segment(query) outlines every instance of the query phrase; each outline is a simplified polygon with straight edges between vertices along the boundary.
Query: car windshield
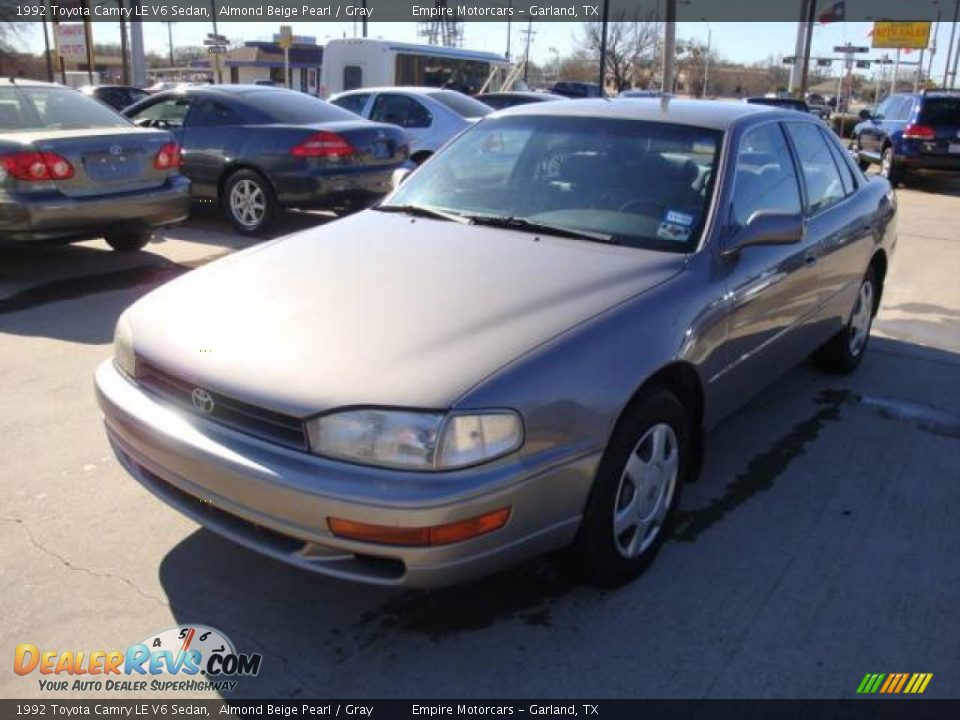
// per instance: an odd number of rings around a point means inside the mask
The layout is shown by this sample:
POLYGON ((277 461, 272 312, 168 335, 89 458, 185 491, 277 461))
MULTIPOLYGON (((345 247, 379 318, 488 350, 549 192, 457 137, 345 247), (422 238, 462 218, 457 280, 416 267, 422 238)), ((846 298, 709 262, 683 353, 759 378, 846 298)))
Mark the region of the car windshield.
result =
POLYGON ((920 121, 932 125, 960 125, 960 97, 926 98, 922 105, 920 121))
POLYGON ((484 103, 457 92, 451 91, 429 93, 431 98, 439 102, 463 117, 468 119, 484 117, 493 111, 491 107, 484 103))
POLYGON ((89 129, 128 126, 129 122, 101 103, 72 89, 40 86, 0 87, 0 132, 89 129))
POLYGON ((385 207, 424 208, 468 218, 482 224, 496 224, 544 234, 572 234, 630 246, 686 253, 696 248, 710 201, 722 137, 721 132, 696 127, 620 119, 524 115, 484 120, 430 160, 393 194, 385 207))
POLYGON ((272 89, 265 88, 252 91, 243 95, 244 104, 255 108, 269 117, 272 122, 293 124, 344 121, 356 121, 356 115, 333 104, 305 94, 285 89, 272 89))

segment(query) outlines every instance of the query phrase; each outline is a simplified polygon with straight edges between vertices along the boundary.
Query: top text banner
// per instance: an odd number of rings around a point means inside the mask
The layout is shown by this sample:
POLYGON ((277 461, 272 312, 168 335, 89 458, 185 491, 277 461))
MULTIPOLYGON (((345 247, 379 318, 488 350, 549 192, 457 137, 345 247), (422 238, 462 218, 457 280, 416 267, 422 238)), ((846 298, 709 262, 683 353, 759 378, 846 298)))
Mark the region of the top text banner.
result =
MULTIPOLYGON (((28 0, 0 0, 5 10, 3 17, 16 21, 49 19, 65 22, 85 20, 116 22, 120 19, 148 21, 205 22, 297 22, 338 22, 364 20, 374 22, 444 21, 584 22, 601 20, 604 0, 564 0, 553 2, 522 0, 449 0, 440 7, 432 0, 373 0, 345 2, 322 0, 125 0, 28 0)), ((677 20, 683 22, 796 21, 800 19, 800 0, 682 0, 677 3, 677 20)), ((897 0, 846 0, 842 2, 819 0, 815 15, 818 22, 872 20, 879 18, 892 21, 927 21, 936 7, 928 2, 897 0)), ((609 0, 610 21, 664 20, 666 0, 609 0)))

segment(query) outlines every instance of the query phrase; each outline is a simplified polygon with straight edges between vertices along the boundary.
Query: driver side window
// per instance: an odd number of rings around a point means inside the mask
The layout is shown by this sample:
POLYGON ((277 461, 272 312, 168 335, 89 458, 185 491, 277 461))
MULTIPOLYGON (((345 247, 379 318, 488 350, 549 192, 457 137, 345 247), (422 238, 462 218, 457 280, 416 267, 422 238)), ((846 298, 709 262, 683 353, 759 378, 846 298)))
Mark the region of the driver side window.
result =
POLYGON ((397 125, 404 128, 422 128, 429 127, 432 121, 432 115, 423 105, 414 99, 403 95, 387 94, 381 94, 375 99, 370 119, 374 121, 397 125))
POLYGON ((189 109, 189 101, 185 98, 172 98, 157 102, 142 110, 131 118, 134 123, 151 127, 182 128, 189 109))
POLYGON ((738 154, 731 218, 738 227, 744 227, 755 212, 766 211, 800 214, 801 204, 798 181, 792 157, 779 123, 768 123, 748 131, 742 138, 738 154))

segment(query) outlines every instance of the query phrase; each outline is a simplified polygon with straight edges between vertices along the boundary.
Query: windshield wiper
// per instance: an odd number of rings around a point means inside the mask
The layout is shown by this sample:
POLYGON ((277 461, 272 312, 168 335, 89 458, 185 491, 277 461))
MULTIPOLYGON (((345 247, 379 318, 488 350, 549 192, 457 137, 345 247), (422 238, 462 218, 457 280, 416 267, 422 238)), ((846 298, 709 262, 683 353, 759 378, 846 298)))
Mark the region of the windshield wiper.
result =
POLYGON ((619 244, 619 240, 613 235, 577 229, 549 224, 512 216, 472 215, 466 217, 475 224, 512 229, 525 232, 536 232, 570 238, 580 239, 609 244, 619 244))
POLYGON ((385 212, 392 212, 403 213, 422 217, 426 217, 465 224, 469 224, 473 221, 466 216, 444 211, 433 207, 413 204, 381 204, 374 207, 373 209, 385 212))

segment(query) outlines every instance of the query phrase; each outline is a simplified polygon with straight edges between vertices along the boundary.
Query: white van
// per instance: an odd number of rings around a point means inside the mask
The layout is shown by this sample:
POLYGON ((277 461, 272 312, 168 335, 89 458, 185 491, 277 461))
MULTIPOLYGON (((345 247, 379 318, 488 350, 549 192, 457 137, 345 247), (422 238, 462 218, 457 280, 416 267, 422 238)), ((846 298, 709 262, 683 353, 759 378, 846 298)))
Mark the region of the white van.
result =
POLYGON ((320 94, 324 98, 344 91, 367 87, 410 86, 445 87, 471 95, 478 93, 495 69, 506 71, 512 66, 504 57, 493 53, 430 45, 422 45, 371 39, 338 39, 327 42, 323 52, 320 94))

